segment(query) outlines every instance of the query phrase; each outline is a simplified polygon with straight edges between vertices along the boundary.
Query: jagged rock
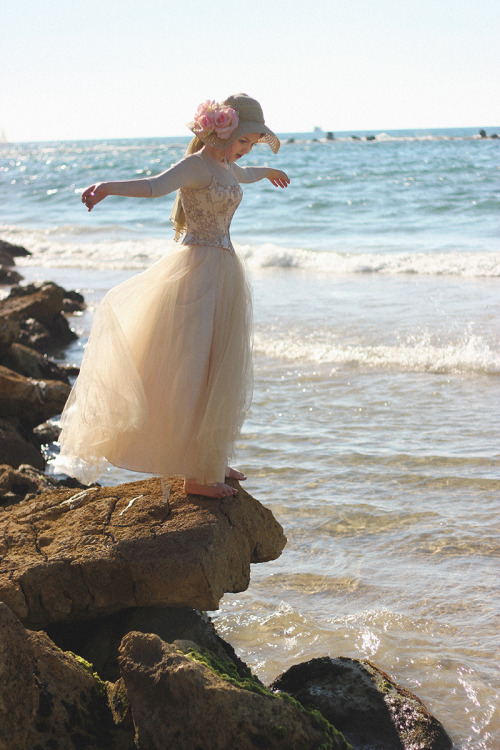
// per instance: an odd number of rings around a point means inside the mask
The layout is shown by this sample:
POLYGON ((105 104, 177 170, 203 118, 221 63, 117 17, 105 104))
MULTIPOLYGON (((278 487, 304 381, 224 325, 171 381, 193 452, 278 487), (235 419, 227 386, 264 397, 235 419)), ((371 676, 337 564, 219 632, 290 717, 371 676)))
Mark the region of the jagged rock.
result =
POLYGON ((187 640, 196 642, 200 648, 209 651, 217 658, 231 661, 241 677, 250 676, 250 670, 237 656, 232 646, 220 637, 207 614, 188 607, 143 607, 133 608, 100 618, 72 623, 59 623, 46 627, 47 634, 61 649, 76 652, 94 665, 95 669, 103 679, 113 682, 119 679, 118 650, 123 637, 130 631, 136 631, 158 635, 164 642, 171 643, 177 640, 187 640))
MULTIPOLYGON (((136 741, 141 750, 159 750, 163 748, 202 748, 206 750, 254 750, 258 748, 269 748, 273 750, 308 750, 327 746, 333 750, 348 750, 348 746, 341 735, 315 712, 307 713, 297 704, 266 691, 256 679, 239 680, 230 663, 219 662, 217 667, 230 678, 225 679, 203 663, 187 656, 155 635, 132 632, 124 637, 120 650, 120 668, 131 706, 136 732, 136 741)), ((182 649, 192 648, 196 653, 196 644, 183 641, 178 644, 182 649)))
POLYGON ((37 469, 30 465, 22 464, 17 470, 8 465, 0 465, 0 501, 5 504, 19 502, 33 495, 59 487, 57 480, 47 475, 42 471, 37 469))
POLYGON ((64 290, 63 308, 63 312, 68 313, 82 312, 86 307, 83 295, 75 290, 64 290))
POLYGON ((64 295, 64 289, 52 282, 45 282, 41 283, 34 283, 24 286, 17 286, 13 287, 8 297, 0 302, 0 313, 4 316, 13 319, 22 320, 33 318, 50 328, 56 318, 62 311, 64 295))
POLYGON ((57 381, 28 378, 5 367, 0 365, 0 418, 16 418, 23 424, 33 427, 60 413, 63 408, 71 389, 68 384, 57 381))
POLYGON ((29 732, 38 704, 38 692, 36 688, 27 632, 8 607, 0 603, 0 750, 23 750, 29 747, 28 740, 29 732))
POLYGON ((71 621, 105 615, 135 606, 189 606, 199 609, 216 610, 223 593, 244 591, 249 585, 250 564, 278 558, 286 542, 282 529, 270 512, 240 487, 237 495, 221 500, 212 500, 183 495, 181 479, 173 479, 169 502, 164 500, 158 478, 113 487, 92 488, 79 492, 60 490, 45 493, 27 502, 6 508, 0 519, 0 597, 27 626, 40 628, 55 622, 71 621))
POLYGON ((49 347, 65 346, 77 338, 62 314, 64 299, 67 294, 65 290, 52 282, 31 283, 26 286, 13 286, 8 297, 0 302, 0 316, 19 321, 21 325, 21 333, 17 341, 31 346, 39 350, 49 347))
MULTIPOLYGON (((47 445, 58 441, 61 431, 61 427, 49 420, 36 426, 33 430, 33 434, 35 439, 40 446, 47 445)), ((83 489, 86 485, 81 485, 83 489)), ((74 485, 65 485, 68 486, 76 486, 74 485)))
POLYGON ((20 328, 20 324, 16 321, 0 317, 0 358, 4 356, 11 346, 18 335, 20 328))
POLYGON ((393 682, 391 678, 368 660, 357 660, 345 657, 335 658, 324 657, 294 666, 273 682, 271 688, 289 693, 309 709, 316 709, 341 731, 356 750, 450 750, 452 743, 442 725, 426 708, 417 696, 393 682))
POLYGON ((17 468, 23 464, 29 464, 42 471, 45 467, 45 460, 39 448, 30 440, 26 430, 21 430, 9 421, 0 418, 0 464, 7 464, 13 468, 17 468))
POLYGON ((0 285, 9 285, 18 284, 24 277, 17 271, 6 268, 3 266, 8 265, 2 260, 2 256, 0 253, 0 285))
POLYGON ((2 357, 2 364, 18 373, 27 377, 38 379, 42 379, 46 378, 69 384, 69 380, 66 372, 62 369, 46 355, 29 347, 19 343, 13 343, 6 354, 2 357))
POLYGON ((27 249, 22 246, 5 241, 0 239, 0 250, 4 253, 8 254, 11 258, 18 257, 25 257, 31 255, 31 254, 27 249))
POLYGON ((0 726, 0 750, 33 750, 39 748, 60 748, 66 750, 80 750, 87 747, 96 750, 133 750, 133 728, 117 727, 107 697, 106 685, 94 674, 91 666, 72 654, 64 653, 53 644, 45 633, 27 631, 5 605, 0 604, 0 726))

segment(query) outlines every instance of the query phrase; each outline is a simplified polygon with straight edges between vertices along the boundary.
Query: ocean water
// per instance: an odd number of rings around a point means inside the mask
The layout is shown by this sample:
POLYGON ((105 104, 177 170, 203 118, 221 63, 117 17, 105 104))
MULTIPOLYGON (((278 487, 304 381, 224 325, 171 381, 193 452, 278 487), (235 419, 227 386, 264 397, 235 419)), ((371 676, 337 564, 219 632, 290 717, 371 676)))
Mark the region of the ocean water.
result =
MULTIPOLYGON (((416 693, 444 724, 458 749, 494 750, 500 746, 499 682, 500 624, 499 567, 500 550, 500 238, 500 140, 478 138, 477 130, 384 133, 369 142, 341 134, 333 142, 296 134, 275 157, 258 145, 244 163, 272 163, 286 170, 293 181, 287 191, 276 190, 267 182, 244 186, 244 200, 233 222, 232 237, 247 262, 254 289, 256 393, 239 444, 238 466, 248 473, 247 489, 271 509, 284 527, 289 541, 279 560, 253 567, 250 589, 240 594, 226 595, 214 617, 219 631, 266 682, 295 663, 326 654, 368 658, 416 693)), ((26 245, 33 255, 17 263, 27 280, 46 277, 84 293, 90 308, 72 321, 82 338, 66 352, 65 358, 78 363, 95 305, 107 289, 168 252, 172 235, 169 219, 173 196, 153 201, 109 198, 89 215, 78 200, 81 189, 99 179, 126 179, 160 172, 182 156, 185 139, 6 144, 0 148, 0 238, 26 245)), ((103 481, 110 485, 137 476, 111 469, 103 481)))

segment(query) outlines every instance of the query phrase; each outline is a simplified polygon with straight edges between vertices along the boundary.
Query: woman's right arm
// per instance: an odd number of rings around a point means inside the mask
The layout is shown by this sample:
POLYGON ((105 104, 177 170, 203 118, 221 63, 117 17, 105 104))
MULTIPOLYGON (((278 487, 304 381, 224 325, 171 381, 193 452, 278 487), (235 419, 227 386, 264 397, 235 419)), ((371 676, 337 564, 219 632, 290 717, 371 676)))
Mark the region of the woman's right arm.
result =
POLYGON ((112 182, 100 182, 86 188, 82 193, 81 198, 82 202, 86 205, 89 211, 98 203, 108 196, 113 195, 133 197, 151 197, 151 186, 148 180, 142 179, 137 180, 112 182))
POLYGON ((161 197, 182 187, 206 187, 209 181, 205 165, 202 160, 193 155, 183 159, 164 172, 153 177, 127 181, 107 182, 100 182, 90 186, 81 193, 81 200, 87 207, 89 211, 98 203, 110 195, 145 198, 161 197))

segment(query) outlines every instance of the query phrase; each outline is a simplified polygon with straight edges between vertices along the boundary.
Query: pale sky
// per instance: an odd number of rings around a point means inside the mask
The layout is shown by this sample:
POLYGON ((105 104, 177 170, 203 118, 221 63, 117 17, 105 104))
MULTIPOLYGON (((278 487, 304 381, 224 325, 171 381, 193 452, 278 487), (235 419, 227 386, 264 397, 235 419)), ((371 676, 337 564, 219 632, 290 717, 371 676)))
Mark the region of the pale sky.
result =
POLYGON ((268 125, 278 132, 311 131, 316 125, 326 130, 379 130, 449 127, 500 127, 500 3, 496 0, 257 0, 241 3, 230 0, 42 0, 3 0, 0 12, 0 128, 10 141, 143 137, 189 135, 185 126, 200 102, 209 99, 221 100, 232 93, 244 92, 260 100, 268 125))

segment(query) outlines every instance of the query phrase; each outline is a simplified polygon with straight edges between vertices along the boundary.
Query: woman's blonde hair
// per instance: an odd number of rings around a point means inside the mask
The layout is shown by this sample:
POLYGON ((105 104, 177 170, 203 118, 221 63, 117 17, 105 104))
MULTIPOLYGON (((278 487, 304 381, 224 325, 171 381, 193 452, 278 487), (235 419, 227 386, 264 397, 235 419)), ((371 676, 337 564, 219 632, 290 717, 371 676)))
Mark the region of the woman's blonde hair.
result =
MULTIPOLYGON (((175 233, 174 239, 177 241, 182 235, 186 228, 186 221, 179 190, 178 190, 171 214, 170 219, 173 224, 175 233)), ((191 140, 185 152, 185 156, 188 156, 197 152, 204 146, 203 142, 195 135, 191 140)))

